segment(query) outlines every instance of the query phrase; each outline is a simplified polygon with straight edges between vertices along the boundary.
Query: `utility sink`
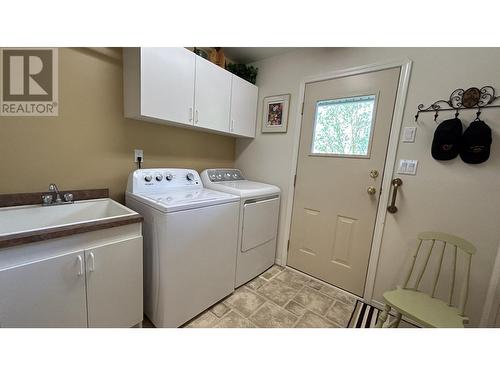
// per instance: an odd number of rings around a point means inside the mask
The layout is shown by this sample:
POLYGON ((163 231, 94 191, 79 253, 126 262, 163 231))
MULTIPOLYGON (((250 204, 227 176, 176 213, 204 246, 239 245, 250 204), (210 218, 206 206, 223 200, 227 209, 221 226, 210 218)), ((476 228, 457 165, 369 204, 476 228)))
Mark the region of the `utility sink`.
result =
POLYGON ((57 205, 50 206, 32 205, 0 208, 0 236, 5 236, 55 228, 60 228, 80 224, 97 223, 113 219, 125 219, 129 216, 137 216, 137 213, 113 200, 109 198, 77 201, 71 204, 57 205))

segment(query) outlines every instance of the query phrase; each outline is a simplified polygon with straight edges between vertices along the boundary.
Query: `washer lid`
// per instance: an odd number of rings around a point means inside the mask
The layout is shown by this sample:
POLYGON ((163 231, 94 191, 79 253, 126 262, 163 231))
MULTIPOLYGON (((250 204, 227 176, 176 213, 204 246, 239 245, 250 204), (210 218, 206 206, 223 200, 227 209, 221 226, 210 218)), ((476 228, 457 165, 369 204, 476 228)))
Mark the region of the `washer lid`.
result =
POLYGON ((239 201, 239 197, 231 194, 226 193, 203 188, 196 188, 192 189, 186 188, 184 189, 174 190, 162 193, 137 194, 127 193, 130 196, 135 198, 164 212, 172 212, 197 208, 221 204, 231 202, 239 201))
POLYGON ((246 198, 280 194, 280 189, 276 186, 263 183, 245 180, 241 180, 237 181, 229 181, 219 182, 205 183, 209 188, 237 195, 246 198))

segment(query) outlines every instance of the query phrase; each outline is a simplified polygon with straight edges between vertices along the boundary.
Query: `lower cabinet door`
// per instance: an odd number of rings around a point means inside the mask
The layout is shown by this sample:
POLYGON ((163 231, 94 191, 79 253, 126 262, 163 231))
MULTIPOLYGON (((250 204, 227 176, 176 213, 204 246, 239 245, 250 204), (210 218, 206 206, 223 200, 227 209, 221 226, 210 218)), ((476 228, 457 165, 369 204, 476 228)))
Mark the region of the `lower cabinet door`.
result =
POLYGON ((25 327, 29 328, 42 327, 87 327, 85 284, 84 251, 63 255, 17 266, 0 271, 0 327, 25 327))
POLYGON ((143 275, 142 252, 143 240, 141 236, 89 249, 85 251, 87 279, 88 322, 90 328, 105 327, 113 328, 118 327, 130 327, 143 321, 143 275))

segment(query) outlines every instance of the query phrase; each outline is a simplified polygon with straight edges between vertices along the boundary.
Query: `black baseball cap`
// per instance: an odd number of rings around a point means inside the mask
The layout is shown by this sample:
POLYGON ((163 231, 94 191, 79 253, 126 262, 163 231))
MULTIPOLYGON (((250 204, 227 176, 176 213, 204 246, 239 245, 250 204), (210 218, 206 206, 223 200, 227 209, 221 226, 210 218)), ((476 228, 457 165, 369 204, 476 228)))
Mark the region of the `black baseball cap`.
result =
POLYGON ((474 120, 463 133, 460 154, 461 159, 465 162, 471 164, 477 164, 482 163, 488 159, 490 154, 490 149, 492 141, 492 135, 490 127, 487 124, 480 120, 474 120))
POLYGON ((437 127, 434 133, 434 137, 432 143, 431 153, 433 158, 437 160, 450 160, 455 158, 460 153, 460 145, 462 134, 462 124, 459 118, 452 118, 454 119, 449 119, 442 122, 437 127))

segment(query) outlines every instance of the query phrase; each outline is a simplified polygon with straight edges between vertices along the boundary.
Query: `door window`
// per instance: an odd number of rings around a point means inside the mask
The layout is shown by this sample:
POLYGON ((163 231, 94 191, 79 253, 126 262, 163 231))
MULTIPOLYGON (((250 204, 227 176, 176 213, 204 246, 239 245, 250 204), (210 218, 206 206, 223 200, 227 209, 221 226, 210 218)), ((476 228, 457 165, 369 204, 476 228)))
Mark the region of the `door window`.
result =
POLYGON ((313 130, 311 153, 315 155, 353 157, 369 157, 372 132, 374 118, 376 95, 367 95, 329 100, 321 100, 316 103, 315 122, 313 130))

